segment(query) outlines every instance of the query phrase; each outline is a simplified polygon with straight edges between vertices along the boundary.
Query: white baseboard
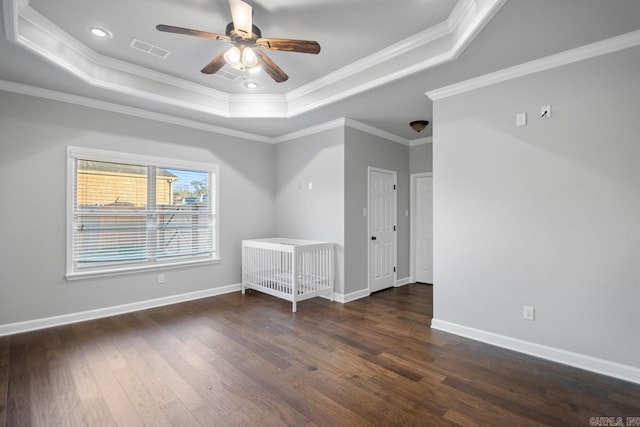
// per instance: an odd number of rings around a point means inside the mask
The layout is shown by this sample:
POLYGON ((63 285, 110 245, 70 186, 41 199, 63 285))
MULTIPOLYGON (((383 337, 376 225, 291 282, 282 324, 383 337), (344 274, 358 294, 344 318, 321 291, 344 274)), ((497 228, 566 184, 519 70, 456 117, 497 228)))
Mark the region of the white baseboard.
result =
POLYGON ((640 384, 640 368, 568 351, 526 341, 445 321, 433 318, 431 324, 431 328, 450 333, 504 348, 527 354, 559 363, 624 380, 640 384))
POLYGON ((214 288, 182 294, 115 306, 56 316, 26 321, 0 325, 0 336, 4 336, 57 326, 101 318, 156 307, 199 299, 239 291, 241 290, 241 284, 236 284, 214 288))
POLYGON ((341 303, 345 303, 369 296, 370 292, 369 289, 365 289, 358 291, 347 294, 342 294, 334 293, 334 300, 341 303))
POLYGON ((399 287, 412 283, 412 279, 410 277, 406 277, 401 279, 396 280, 395 285, 395 287, 399 287))

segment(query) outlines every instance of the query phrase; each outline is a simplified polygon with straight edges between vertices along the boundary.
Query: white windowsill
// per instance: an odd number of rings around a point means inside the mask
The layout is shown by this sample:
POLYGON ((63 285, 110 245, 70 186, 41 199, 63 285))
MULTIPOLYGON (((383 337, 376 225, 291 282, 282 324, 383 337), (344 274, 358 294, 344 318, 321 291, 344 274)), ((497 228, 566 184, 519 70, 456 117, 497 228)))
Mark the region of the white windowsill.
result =
POLYGON ((190 260, 165 264, 141 265, 107 270, 90 270, 83 272, 68 272, 65 276, 66 280, 70 281, 102 277, 128 274, 158 270, 163 270, 210 264, 218 264, 221 262, 221 258, 206 258, 208 259, 190 260))

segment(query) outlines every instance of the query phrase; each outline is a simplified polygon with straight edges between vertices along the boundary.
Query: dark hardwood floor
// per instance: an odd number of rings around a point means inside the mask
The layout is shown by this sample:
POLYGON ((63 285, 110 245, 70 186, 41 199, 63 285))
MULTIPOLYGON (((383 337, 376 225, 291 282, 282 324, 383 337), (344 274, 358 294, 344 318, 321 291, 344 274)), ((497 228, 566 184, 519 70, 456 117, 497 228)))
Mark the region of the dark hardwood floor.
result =
POLYGON ((590 425, 590 416, 640 416, 640 386, 564 366, 429 329, 432 307, 432 286, 414 284, 377 293, 369 297, 343 305, 318 298, 300 303, 298 313, 290 313, 290 303, 255 292, 245 295, 237 293, 92 321, 0 338, 0 426, 137 426, 236 426, 425 426, 458 425, 469 426, 590 425))

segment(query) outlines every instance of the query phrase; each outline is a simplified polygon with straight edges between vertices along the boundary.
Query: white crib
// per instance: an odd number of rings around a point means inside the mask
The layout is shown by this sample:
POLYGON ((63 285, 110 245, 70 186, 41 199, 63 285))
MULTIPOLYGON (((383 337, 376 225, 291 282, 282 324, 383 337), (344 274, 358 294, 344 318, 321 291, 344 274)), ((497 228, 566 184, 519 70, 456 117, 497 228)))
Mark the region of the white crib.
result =
POLYGON ((242 294, 249 288, 292 302, 292 311, 297 312, 297 302, 318 296, 326 296, 332 299, 334 286, 334 247, 333 243, 283 238, 266 238, 268 239, 242 240, 242 294))

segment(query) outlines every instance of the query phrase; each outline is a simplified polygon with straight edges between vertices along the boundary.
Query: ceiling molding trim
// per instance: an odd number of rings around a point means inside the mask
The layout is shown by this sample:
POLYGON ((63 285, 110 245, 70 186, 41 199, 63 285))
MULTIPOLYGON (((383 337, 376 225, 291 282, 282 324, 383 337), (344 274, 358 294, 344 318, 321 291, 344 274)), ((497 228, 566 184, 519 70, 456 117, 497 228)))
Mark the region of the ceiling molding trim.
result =
POLYGON ((352 119, 344 118, 345 117, 312 126, 305 129, 276 137, 271 141, 275 144, 294 140, 329 130, 339 127, 348 127, 404 145, 409 145, 410 141, 397 135, 385 131, 352 119))
POLYGON ((456 21, 453 31, 458 37, 454 37, 455 41, 453 47, 449 50, 452 54, 452 60, 458 58, 466 49, 475 38, 493 18, 498 12, 509 0, 478 0, 476 1, 470 0, 468 5, 463 5, 462 8, 466 7, 469 11, 477 8, 481 8, 482 12, 473 13, 469 13, 466 9, 464 13, 460 12, 459 16, 455 17, 456 21))
POLYGON ((230 99, 230 95, 224 92, 195 83, 146 68, 113 58, 97 54, 95 63, 108 69, 112 69, 136 76, 159 82, 169 86, 173 86, 195 93, 206 96, 220 102, 228 103, 230 99))
POLYGON ((640 30, 638 30, 587 45, 521 64, 434 90, 424 93, 431 99, 435 101, 517 78, 562 66, 640 45, 640 30))
POLYGON ((27 6, 15 10, 16 0, 9 0, 4 9, 14 14, 18 25, 7 38, 16 44, 42 57, 93 86, 167 104, 229 118, 229 94, 191 82, 98 54, 81 43, 31 8, 27 6), (142 86, 146 89, 136 89, 142 86))
POLYGON ((473 0, 459 0, 454 7, 452 11, 446 21, 448 28, 452 30, 458 27, 462 22, 468 11, 474 4, 473 0))
POLYGON ((155 112, 139 108, 126 106, 119 104, 42 88, 8 81, 0 79, 0 90, 13 93, 30 96, 92 108, 160 122, 203 131, 265 143, 274 144, 293 140, 339 127, 347 126, 376 136, 406 145, 411 145, 409 140, 352 119, 341 118, 316 125, 294 132, 276 137, 270 137, 227 128, 155 112))
MULTIPOLYGON (((80 66, 75 66, 86 78, 90 84, 109 88, 111 81, 95 77, 96 72, 89 72, 92 64, 105 68, 107 72, 113 70, 159 82, 167 85, 173 86, 211 98, 224 103, 229 102, 229 94, 195 83, 110 57, 100 55, 70 35, 32 8, 27 6, 19 9, 18 24, 23 19, 22 25, 29 26, 35 26, 35 28, 25 28, 25 32, 31 32, 31 37, 22 36, 22 41, 33 45, 35 49, 56 64, 60 58, 65 63, 75 62, 80 66), (44 35, 47 39, 47 44, 39 43, 38 37, 44 35), (72 58, 69 49, 76 53, 72 58), (56 44, 51 43, 51 39, 57 40, 56 44), (60 51, 69 56, 65 58, 60 51), (36 34, 37 29, 41 34, 36 34)), ((19 41, 19 37, 12 40, 19 41)))
POLYGON ((288 109, 288 105, 285 96, 280 94, 234 94, 229 96, 228 116, 232 118, 288 118, 290 115, 288 109))
POLYGON ((334 84, 339 81, 358 74, 363 73, 375 66, 382 64, 395 58, 409 51, 433 42, 447 35, 451 32, 448 28, 446 23, 443 22, 392 45, 366 57, 350 64, 320 78, 308 84, 302 86, 287 93, 287 100, 292 101, 309 94, 334 84))
MULTIPOLYGON (((438 66, 456 59, 466 48, 507 1, 508 0, 467 0, 468 5, 463 5, 453 20, 457 27, 449 33, 453 37, 451 48, 433 56, 429 56, 424 60, 394 71, 389 72, 377 78, 373 78, 369 75, 367 79, 362 82, 358 80, 349 85, 347 89, 326 95, 316 94, 305 105, 302 100, 299 105, 291 104, 303 95, 294 91, 288 93, 286 99, 290 102, 289 117, 293 117, 339 101, 344 99, 433 67, 438 66), (295 92, 295 98, 289 95, 295 92)), ((325 78, 330 79, 333 85, 349 76, 340 74, 341 69, 337 72, 332 73, 309 84, 312 85, 325 78)), ((320 85, 317 90, 323 89, 320 85)))
POLYGON ((346 119, 345 125, 351 128, 365 132, 375 136, 408 146, 411 142, 409 140, 374 127, 352 119, 346 119))
POLYGON ((290 117, 304 113, 413 74, 445 63, 457 58, 508 0, 459 0, 447 20, 428 29, 338 70, 286 94, 289 103, 335 85, 340 82, 350 77, 366 76, 365 81, 359 80, 349 85, 349 89, 336 92, 326 96, 319 93, 306 105, 290 109, 290 117), (396 70, 392 70, 377 78, 371 79, 369 71, 375 66, 381 66, 400 55, 405 55, 411 50, 423 48, 449 35, 452 39, 448 49, 423 60, 396 70))
POLYGON ((430 136, 428 137, 427 137, 415 139, 410 140, 410 146, 416 146, 425 144, 429 144, 433 142, 433 138, 434 137, 430 136))
POLYGON ((344 127, 346 122, 346 118, 340 118, 338 119, 323 123, 313 126, 297 131, 276 137, 272 139, 272 143, 280 143, 290 141, 304 137, 322 132, 339 127, 344 127))
POLYGON ((8 39, 20 46, 41 56, 93 86, 149 100, 222 117, 267 118, 290 118, 454 59, 458 56, 507 0, 459 0, 445 21, 339 70, 282 95, 232 95, 206 86, 98 54, 65 32, 29 6, 29 0, 3 0, 5 24, 8 39), (396 65, 394 59, 413 50, 419 50, 416 55, 418 63, 396 65), (378 68, 378 78, 370 78, 374 66, 378 68), (442 48, 435 48, 444 38, 449 44, 442 48))
POLYGON ((5 36, 8 40, 12 41, 14 36, 17 32, 18 24, 18 15, 17 11, 22 7, 24 7, 28 0, 3 0, 2 4, 3 14, 4 27, 5 31, 5 36))
POLYGON ((3 80, 0 80, 0 90, 25 95, 102 110, 126 115, 194 129, 219 134, 266 143, 273 143, 273 138, 251 133, 236 130, 192 120, 186 119, 142 109, 71 94, 12 82, 3 80))

